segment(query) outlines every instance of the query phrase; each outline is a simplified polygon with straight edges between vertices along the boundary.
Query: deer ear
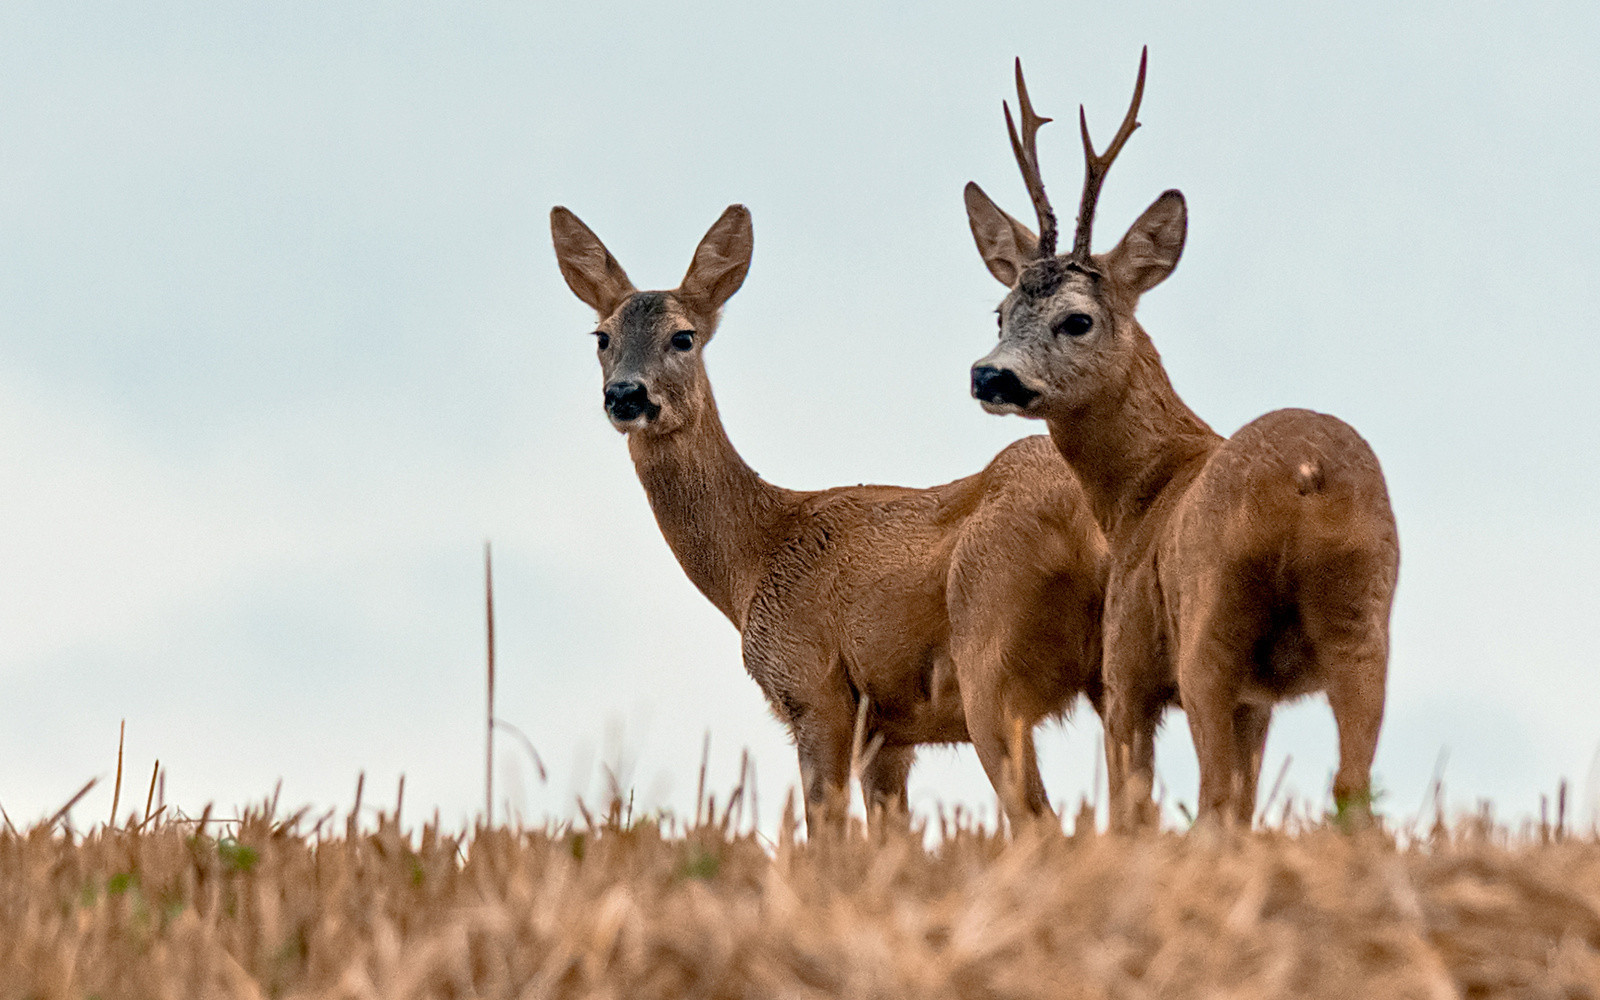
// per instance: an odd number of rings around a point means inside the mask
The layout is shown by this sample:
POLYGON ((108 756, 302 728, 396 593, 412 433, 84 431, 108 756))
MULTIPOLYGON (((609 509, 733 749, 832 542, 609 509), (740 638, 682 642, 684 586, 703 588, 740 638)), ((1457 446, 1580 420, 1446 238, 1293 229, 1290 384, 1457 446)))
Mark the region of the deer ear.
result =
POLYGON ((560 270, 567 284, 577 297, 596 310, 601 318, 607 317, 635 290, 621 266, 592 231, 575 215, 564 207, 558 206, 552 209, 550 219, 553 242, 560 270))
POLYGON ((964 196, 971 231, 981 256, 992 275, 1008 288, 1015 285, 1027 261, 1033 259, 1039 239, 1028 227, 1002 210, 974 183, 969 182, 965 187, 964 196))
POLYGON ((1167 277, 1177 264, 1185 244, 1187 223, 1185 198, 1178 190, 1167 190, 1151 205, 1130 228, 1121 241, 1105 258, 1109 274, 1117 284, 1141 294, 1156 286, 1167 277))
POLYGON ((714 315, 741 286, 749 269, 753 252, 753 231, 749 209, 742 205, 730 205, 708 231, 696 249, 688 270, 678 290, 678 295, 693 309, 706 315, 714 315))

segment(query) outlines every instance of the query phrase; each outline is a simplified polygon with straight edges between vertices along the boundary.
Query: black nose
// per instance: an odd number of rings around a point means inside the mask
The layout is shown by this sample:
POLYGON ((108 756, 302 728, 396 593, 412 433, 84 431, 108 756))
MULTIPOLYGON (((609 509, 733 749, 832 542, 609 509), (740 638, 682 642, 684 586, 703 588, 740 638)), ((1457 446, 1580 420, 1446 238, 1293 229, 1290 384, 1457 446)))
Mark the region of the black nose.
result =
POLYGON ((641 383, 630 381, 623 381, 607 385, 604 392, 605 409, 612 419, 623 422, 629 422, 644 414, 653 418, 660 408, 651 402, 646 387, 641 383))
POLYGON ((1040 394, 1026 387, 1012 371, 985 365, 973 366, 971 377, 971 391, 973 396, 981 402, 1013 405, 1024 409, 1040 394))

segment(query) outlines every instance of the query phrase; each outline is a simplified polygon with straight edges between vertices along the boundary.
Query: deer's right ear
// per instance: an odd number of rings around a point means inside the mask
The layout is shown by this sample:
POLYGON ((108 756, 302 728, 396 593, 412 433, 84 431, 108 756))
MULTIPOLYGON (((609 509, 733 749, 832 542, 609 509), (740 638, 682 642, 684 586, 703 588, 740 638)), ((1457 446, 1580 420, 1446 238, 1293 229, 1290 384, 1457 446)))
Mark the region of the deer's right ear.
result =
POLYGON ((747 274, 753 253, 753 229, 749 210, 744 205, 730 205, 708 231, 696 249, 690 266, 678 290, 681 297, 693 308, 707 315, 714 315, 741 286, 747 274))
POLYGON ((981 256, 992 275, 1008 288, 1015 285, 1027 261, 1034 257, 1039 238, 1026 226, 999 208, 975 183, 970 182, 965 186, 964 197, 971 231, 981 256))
POLYGON ((607 317, 635 290, 621 266, 592 231, 570 211, 558 205, 552 209, 550 218, 553 242, 560 270, 569 287, 579 299, 594 308, 601 318, 607 317))

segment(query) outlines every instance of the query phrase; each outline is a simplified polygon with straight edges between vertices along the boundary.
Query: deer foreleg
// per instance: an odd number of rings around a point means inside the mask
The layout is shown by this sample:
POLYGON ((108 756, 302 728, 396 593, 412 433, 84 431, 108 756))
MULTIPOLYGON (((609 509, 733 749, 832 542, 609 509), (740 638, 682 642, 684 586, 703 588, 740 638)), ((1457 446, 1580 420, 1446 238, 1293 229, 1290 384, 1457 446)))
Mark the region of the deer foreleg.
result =
POLYGON ((848 726, 822 724, 820 719, 796 727, 796 738, 806 813, 808 835, 816 837, 825 829, 843 832, 848 814, 849 798, 848 786, 852 733, 848 726))
POLYGON ((1246 769, 1240 766, 1249 753, 1242 745, 1235 727, 1236 710, 1240 707, 1237 689, 1225 664, 1212 660, 1202 661, 1198 649, 1191 646, 1180 654, 1179 668, 1181 704, 1186 714, 1198 759, 1200 781, 1197 822, 1231 822, 1242 811, 1238 804, 1243 797, 1246 769))
POLYGON ((1159 820, 1152 797, 1154 784, 1154 737, 1162 706, 1159 700, 1142 697, 1142 692, 1113 692, 1108 694, 1105 718, 1105 734, 1108 788, 1112 831, 1125 833, 1156 825, 1159 820))
POLYGON ((881 746, 864 767, 861 779, 869 824, 884 819, 900 819, 909 813, 907 785, 909 775, 915 756, 915 746, 881 746))

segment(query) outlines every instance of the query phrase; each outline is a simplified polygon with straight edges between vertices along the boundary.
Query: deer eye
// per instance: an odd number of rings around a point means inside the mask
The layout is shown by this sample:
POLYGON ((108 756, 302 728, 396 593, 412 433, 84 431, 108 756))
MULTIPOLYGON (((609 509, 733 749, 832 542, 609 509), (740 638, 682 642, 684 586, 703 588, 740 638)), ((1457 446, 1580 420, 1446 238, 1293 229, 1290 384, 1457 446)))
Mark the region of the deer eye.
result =
POLYGON ((671 341, 671 346, 678 351, 689 351, 693 346, 694 330, 682 330, 673 334, 671 341))
POLYGON ((1064 334, 1074 337, 1084 336, 1093 328, 1093 320, 1089 315, 1081 313, 1071 313, 1054 327, 1053 332, 1058 336, 1064 334))
POLYGON ((596 338, 597 346, 600 351, 604 351, 608 348, 610 339, 608 334, 602 331, 596 331, 594 335, 596 338))

